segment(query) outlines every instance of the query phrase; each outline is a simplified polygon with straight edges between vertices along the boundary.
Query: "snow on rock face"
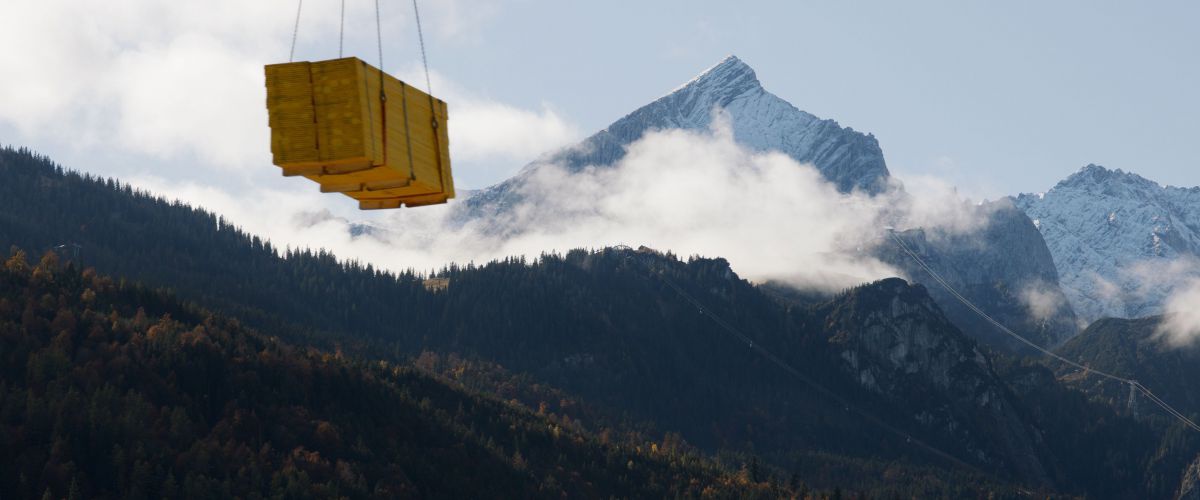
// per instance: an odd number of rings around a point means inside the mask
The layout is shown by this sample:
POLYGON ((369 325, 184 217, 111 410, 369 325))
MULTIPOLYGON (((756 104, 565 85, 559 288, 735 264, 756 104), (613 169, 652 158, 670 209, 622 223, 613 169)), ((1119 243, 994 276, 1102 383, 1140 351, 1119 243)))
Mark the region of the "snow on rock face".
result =
POLYGON ((673 92, 616 122, 605 131, 615 135, 622 143, 628 144, 650 129, 672 129, 702 130, 711 126, 714 108, 720 108, 731 121, 735 139, 741 144, 760 151, 779 150, 801 163, 812 163, 844 193, 856 188, 874 192, 882 190, 888 174, 881 150, 875 138, 840 126, 834 120, 821 120, 763 89, 753 69, 733 55, 673 92))
POLYGON ((1135 174, 1089 164, 1042 195, 1021 194, 1015 202, 1030 218, 1039 220, 1039 228, 1051 252, 1064 290, 1078 315, 1088 321, 1106 317, 1141 317, 1160 313, 1163 302, 1175 287, 1200 273, 1200 188, 1165 187, 1135 174))
POLYGON ((823 120, 799 109, 763 89, 753 69, 736 57, 731 56, 665 96, 625 116, 577 145, 546 156, 528 165, 517 176, 483 190, 463 203, 465 210, 459 218, 470 219, 504 210, 520 202, 519 186, 526 182, 542 165, 555 164, 576 172, 590 166, 610 166, 624 157, 627 147, 649 131, 674 129, 707 130, 713 123, 715 109, 729 121, 735 140, 743 146, 760 151, 779 151, 801 163, 811 163, 831 182, 844 192, 860 189, 874 194, 885 190, 889 175, 881 149, 875 138, 841 126, 833 120, 823 120))

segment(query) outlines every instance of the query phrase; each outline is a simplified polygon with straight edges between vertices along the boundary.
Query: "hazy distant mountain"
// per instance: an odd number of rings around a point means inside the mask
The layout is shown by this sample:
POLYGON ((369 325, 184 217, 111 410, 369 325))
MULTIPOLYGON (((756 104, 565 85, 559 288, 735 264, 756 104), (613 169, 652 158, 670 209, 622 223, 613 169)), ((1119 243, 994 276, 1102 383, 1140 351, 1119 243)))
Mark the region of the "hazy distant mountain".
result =
POLYGON ((1045 193, 1020 195, 1015 202, 1037 224, 1049 247, 1066 293, 1079 315, 1090 321, 1103 317, 1140 317, 1159 313, 1164 299, 1176 285, 1188 276, 1200 276, 1200 265, 1193 265, 1200 253, 1200 188, 1165 187, 1135 174, 1089 164, 1045 193))

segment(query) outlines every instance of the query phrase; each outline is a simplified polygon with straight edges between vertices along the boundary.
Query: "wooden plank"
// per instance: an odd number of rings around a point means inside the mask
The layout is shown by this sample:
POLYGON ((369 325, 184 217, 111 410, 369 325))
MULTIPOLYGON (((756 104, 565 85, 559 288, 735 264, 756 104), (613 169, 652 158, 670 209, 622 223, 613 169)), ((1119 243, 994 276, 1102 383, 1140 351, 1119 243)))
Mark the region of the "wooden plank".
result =
POLYGON ((374 168, 365 157, 355 159, 344 159, 332 164, 320 161, 314 162, 299 162, 281 166, 284 176, 316 176, 347 175, 351 173, 365 171, 374 168))
POLYGON ((415 207, 446 203, 448 198, 443 194, 395 198, 370 199, 359 200, 360 210, 367 210, 390 209, 399 208, 402 206, 415 207))
POLYGON ((420 196, 411 197, 403 199, 404 205, 408 207, 418 207, 446 203, 449 197, 444 194, 438 194, 434 195, 420 196))
POLYGON ((431 184, 424 183, 418 180, 413 180, 405 187, 379 189, 373 191, 356 193, 352 192, 348 194, 357 199, 362 199, 382 197, 403 197, 420 196, 436 194, 441 194, 441 187, 437 184, 431 184))
POLYGON ((312 91, 309 73, 311 64, 302 62, 268 66, 264 68, 267 92, 268 120, 272 130, 271 141, 273 160, 276 164, 285 164, 317 160, 319 155, 312 103, 312 91))
POLYGON ((320 190, 324 193, 334 193, 334 192, 365 196, 370 195, 378 196, 378 193, 382 191, 403 188, 409 185, 410 181, 406 179, 391 179, 360 183, 335 184, 322 182, 320 190))
POLYGON ((356 58, 267 66, 267 99, 273 154, 284 175, 301 175, 318 183, 322 192, 339 192, 359 200, 361 209, 393 208, 442 203, 455 195, 450 166, 446 104, 356 58), (387 101, 379 100, 381 84, 386 91, 387 101), (432 126, 436 114, 438 127, 432 126))
POLYGON ((351 158, 371 157, 365 123, 365 91, 359 84, 363 82, 359 66, 352 58, 318 62, 312 65, 313 88, 320 159, 330 161, 351 158))
POLYGON ((319 177, 314 177, 313 180, 325 184, 344 184, 365 183, 394 180, 400 178, 388 167, 369 164, 368 159, 363 158, 360 164, 356 164, 361 168, 340 170, 332 168, 318 172, 319 177))
POLYGON ((382 200, 359 200, 359 206, 360 210, 369 210, 392 209, 400 208, 402 205, 401 199, 384 199, 382 200))
POLYGON ((374 165, 383 165, 388 155, 385 149, 386 141, 384 133, 384 102, 380 96, 379 72, 360 60, 355 59, 356 68, 361 79, 359 84, 364 90, 364 97, 362 103, 364 120, 363 129, 366 139, 370 145, 369 151, 374 165))
POLYGON ((442 192, 449 198, 454 198, 456 195, 453 180, 449 150, 448 117, 448 105, 443 101, 439 101, 439 112, 441 120, 439 130, 439 140, 441 159, 441 170, 442 192))

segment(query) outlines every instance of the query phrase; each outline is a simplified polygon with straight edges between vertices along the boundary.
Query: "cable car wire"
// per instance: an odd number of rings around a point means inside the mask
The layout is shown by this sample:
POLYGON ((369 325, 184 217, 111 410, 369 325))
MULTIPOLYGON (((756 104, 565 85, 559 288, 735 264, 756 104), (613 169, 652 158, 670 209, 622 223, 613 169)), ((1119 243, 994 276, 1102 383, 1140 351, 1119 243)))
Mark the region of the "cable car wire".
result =
POLYGON ((1085 375, 1093 373, 1112 380, 1126 384, 1145 395, 1159 407, 1191 429, 1200 431, 1200 426, 1157 396, 1148 388, 1134 380, 1083 365, 1064 357, 1045 348, 1006 327, 978 307, 968 299, 962 295, 939 274, 935 271, 908 246, 893 228, 884 228, 898 246, 937 282, 961 303, 1001 331, 1028 346, 1051 358, 1084 371, 1085 375))

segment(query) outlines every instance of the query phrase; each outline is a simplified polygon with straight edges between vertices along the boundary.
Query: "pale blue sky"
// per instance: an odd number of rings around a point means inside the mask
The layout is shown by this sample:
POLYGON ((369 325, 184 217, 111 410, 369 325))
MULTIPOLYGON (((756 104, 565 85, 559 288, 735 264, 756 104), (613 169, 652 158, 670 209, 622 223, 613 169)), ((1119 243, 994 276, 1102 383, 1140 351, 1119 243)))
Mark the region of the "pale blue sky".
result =
POLYGON ((1045 2, 731 2, 727 1, 577 2, 525 0, 504 4, 482 19, 473 37, 439 40, 431 51, 435 69, 489 97, 530 108, 546 102, 587 134, 668 91, 726 55, 734 53, 756 69, 766 88, 807 111, 878 136, 892 170, 905 174, 935 174, 960 185, 965 192, 990 195, 1043 190, 1088 162, 1134 171, 1166 184, 1200 185, 1200 163, 1193 145, 1200 132, 1200 2, 1045 2))
MULTIPOLYGON (((903 179, 942 178, 973 199, 1045 190, 1089 162, 1134 171, 1163 183, 1200 186, 1200 163, 1192 145, 1200 133, 1200 3, 1132 2, 706 1, 421 0, 437 94, 451 104, 450 134, 456 186, 474 189, 502 180, 544 151, 572 143, 671 90, 732 53, 754 67, 766 88, 803 109, 878 137, 891 169, 903 179)), ((0 12, 0 141, 30 147, 73 169, 116 178, 156 194, 201 206, 283 246, 321 248, 387 268, 426 268, 519 253, 618 243, 645 243, 636 228, 618 238, 599 233, 523 246, 460 245, 455 235, 420 244, 441 231, 447 206, 364 213, 346 196, 323 194, 308 180, 283 177, 271 163, 262 65, 287 61, 297 0, 114 1, 62 0, 50 2, 6 2, 0 12), (351 220, 385 225, 405 236, 388 244, 352 237, 347 228, 351 220)), ((420 85, 419 56, 409 0, 382 0, 386 70, 420 85)), ((339 0, 305 0, 297 59, 320 60, 337 56, 339 0)), ((376 63, 374 0, 346 0, 346 53, 376 63)), ((730 256, 720 236, 659 245, 681 253, 730 256)), ((739 241, 777 241, 778 231, 772 226, 763 234, 739 241)), ((781 196, 785 205, 808 195, 781 196)), ((769 261, 741 256, 755 265, 769 261)), ((811 248, 813 256, 833 251, 811 248)))
MULTIPOLYGON (((452 150, 459 186, 474 189, 502 180, 542 152, 578 140, 674 88, 731 53, 756 69, 765 87, 800 108, 878 137, 893 173, 941 177, 974 198, 1044 190, 1089 162, 1134 171, 1165 184, 1200 186, 1200 163, 1192 145, 1200 132, 1200 2, 703 1, 421 0, 437 94, 451 103, 452 150)), ((126 0, 117 2, 16 2, 0 18, 0 66, 8 70, 0 80, 0 143, 30 146, 74 168, 175 192, 170 186, 217 190, 235 198, 266 188, 289 194, 297 189, 270 166, 261 65, 286 60, 297 0, 177 2, 126 0)), ((381 0, 387 69, 414 83, 422 81, 409 1, 381 0)), ((306 0, 297 58, 315 60, 337 55, 338 0, 306 0)), ((347 0, 346 54, 376 61, 373 0, 347 0)))

